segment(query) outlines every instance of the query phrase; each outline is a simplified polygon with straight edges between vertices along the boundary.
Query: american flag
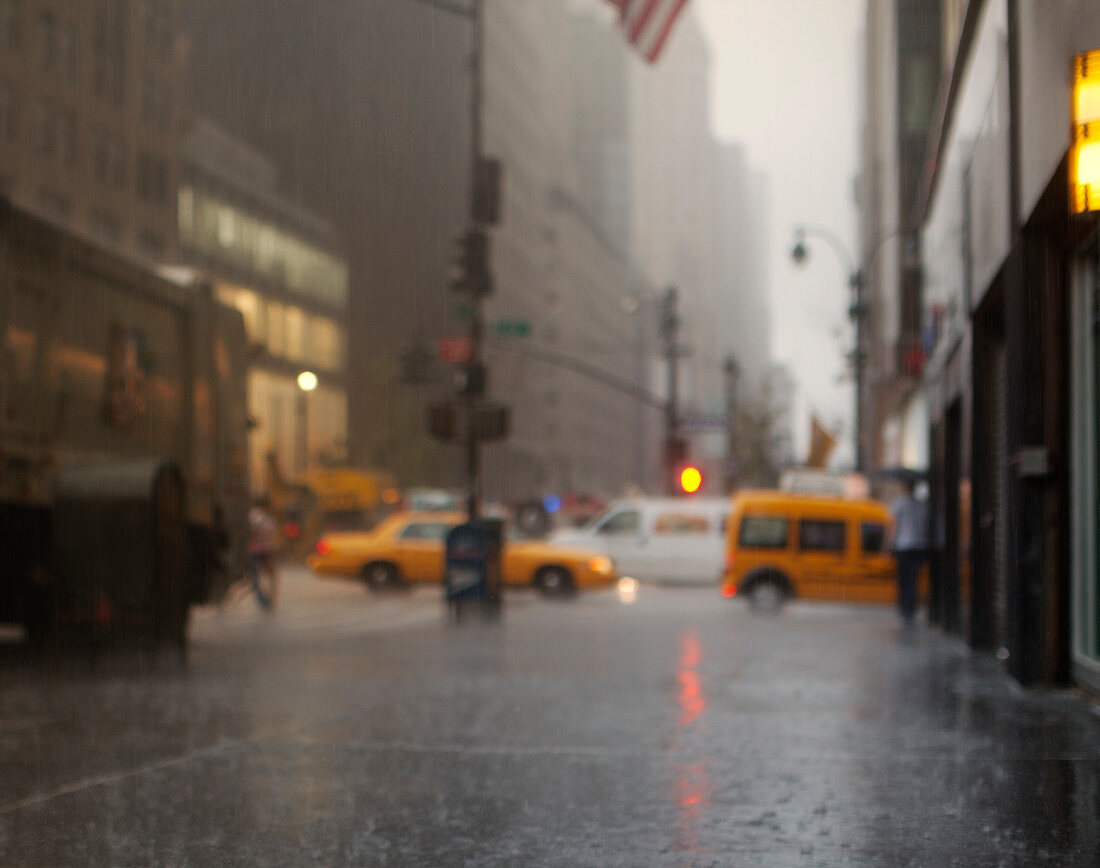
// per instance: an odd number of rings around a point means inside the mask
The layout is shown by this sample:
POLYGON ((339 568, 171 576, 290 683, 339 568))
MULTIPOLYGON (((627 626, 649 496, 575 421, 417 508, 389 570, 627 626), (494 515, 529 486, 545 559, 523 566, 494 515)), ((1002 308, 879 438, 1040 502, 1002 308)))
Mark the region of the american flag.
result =
POLYGON ((677 18, 689 0, 608 0, 619 11, 621 27, 627 40, 651 63, 657 60, 669 36, 677 18))

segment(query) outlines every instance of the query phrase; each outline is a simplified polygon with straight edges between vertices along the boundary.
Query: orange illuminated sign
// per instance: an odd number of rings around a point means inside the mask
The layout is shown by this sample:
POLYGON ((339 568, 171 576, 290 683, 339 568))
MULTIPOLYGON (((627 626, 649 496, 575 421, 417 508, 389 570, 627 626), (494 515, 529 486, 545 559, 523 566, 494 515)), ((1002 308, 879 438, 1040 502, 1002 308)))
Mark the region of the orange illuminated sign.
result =
POLYGON ((1075 55, 1073 63, 1073 139, 1070 163, 1071 187, 1071 207, 1075 214, 1100 211, 1100 49, 1075 55))

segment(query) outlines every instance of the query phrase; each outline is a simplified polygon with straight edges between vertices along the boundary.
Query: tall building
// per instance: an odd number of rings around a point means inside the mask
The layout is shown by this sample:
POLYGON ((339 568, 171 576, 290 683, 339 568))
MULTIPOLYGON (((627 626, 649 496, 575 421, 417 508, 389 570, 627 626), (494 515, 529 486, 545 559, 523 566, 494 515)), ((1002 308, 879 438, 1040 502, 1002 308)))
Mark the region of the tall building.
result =
POLYGON ((583 16, 574 18, 558 0, 511 3, 489 0, 485 5, 484 148, 504 165, 503 221, 493 232, 493 267, 497 289, 486 305, 489 321, 523 319, 533 326, 526 346, 489 341, 492 395, 513 407, 514 430, 509 441, 487 448, 488 491, 501 497, 570 491, 607 497, 621 493, 628 484, 647 485, 655 459, 653 412, 614 384, 639 385, 650 334, 639 317, 652 310, 643 287, 633 277, 624 245, 629 188, 621 161, 627 145, 625 50, 602 23, 583 16))
POLYGON ((176 250, 177 121, 179 94, 176 54, 177 21, 175 0, 90 0, 80 3, 57 0, 0 0, 0 192, 19 204, 101 242, 140 257, 160 261, 172 261, 176 250))
POLYGON ((860 251, 867 311, 863 324, 866 371, 860 402, 861 429, 858 433, 868 469, 901 465, 921 466, 927 462, 927 407, 919 386, 925 358, 922 336, 922 286, 918 228, 915 215, 942 65, 940 0, 893 0, 868 4, 865 23, 864 100, 861 169, 856 193, 860 212, 860 251))
MULTIPOLYGON (((423 3, 380 0, 335 0, 324 5, 288 1, 273 17, 262 0, 195 1, 183 10, 190 43, 187 82, 195 106, 274 158, 291 192, 332 218, 345 241, 350 272, 348 319, 349 448, 353 459, 391 468, 405 484, 457 482, 462 476, 458 450, 429 442, 424 429, 425 405, 450 390, 450 381, 418 386, 401 383, 398 360, 414 345, 430 350, 441 335, 466 333, 462 299, 448 289, 456 240, 466 223, 469 168, 469 28, 466 20, 423 3)), ((513 404, 513 437, 487 449, 491 496, 509 498, 574 484, 612 495, 637 476, 630 431, 636 402, 618 392, 580 400, 595 382, 545 360, 550 352, 570 363, 585 362, 632 383, 639 371, 639 291, 622 248, 626 188, 623 165, 616 161, 615 118, 606 117, 608 134, 575 123, 576 117, 599 117, 598 108, 575 106, 568 9, 559 0, 485 0, 483 151, 503 162, 503 223, 491 231, 495 294, 487 301, 491 395, 513 404), (531 336, 511 339, 497 331, 497 323, 523 323, 531 336), (524 346, 543 351, 543 360, 521 356, 524 346)), ((625 105, 606 57, 593 50, 586 54, 604 106, 625 105)), ((622 65, 626 50, 619 42, 613 55, 622 65)), ((610 28, 592 38, 616 37, 610 28)))
POLYGON ((181 174, 178 203, 180 261, 200 269, 213 279, 218 299, 242 311, 253 352, 248 378, 248 412, 255 425, 250 433, 250 476, 254 490, 264 490, 268 480, 267 455, 273 455, 281 472, 299 472, 326 462, 341 463, 347 458, 346 327, 348 268, 337 247, 333 227, 280 193, 278 171, 268 158, 202 117, 189 120, 181 145, 181 174))
POLYGON ((436 396, 431 386, 402 383, 400 359, 412 348, 434 349, 437 338, 465 329, 456 312, 460 301, 448 287, 454 244, 466 221, 469 180, 469 26, 467 20, 423 3, 386 0, 285 0, 274 15, 269 0, 190 0, 179 10, 187 44, 185 75, 187 96, 196 109, 271 157, 280 170, 289 197, 332 220, 341 238, 349 267, 348 344, 349 455, 354 462, 390 469, 405 484, 449 484, 461 479, 461 464, 449 448, 431 441, 425 429, 426 406, 436 396))

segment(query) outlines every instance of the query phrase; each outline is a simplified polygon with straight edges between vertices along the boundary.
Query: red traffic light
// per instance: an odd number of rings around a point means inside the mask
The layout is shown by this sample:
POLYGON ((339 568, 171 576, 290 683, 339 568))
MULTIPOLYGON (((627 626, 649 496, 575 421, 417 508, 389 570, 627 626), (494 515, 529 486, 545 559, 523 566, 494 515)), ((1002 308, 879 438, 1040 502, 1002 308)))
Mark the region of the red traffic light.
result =
POLYGON ((691 466, 686 466, 681 470, 679 478, 681 490, 687 494, 692 494, 697 492, 701 487, 703 479, 701 471, 697 467, 691 466))

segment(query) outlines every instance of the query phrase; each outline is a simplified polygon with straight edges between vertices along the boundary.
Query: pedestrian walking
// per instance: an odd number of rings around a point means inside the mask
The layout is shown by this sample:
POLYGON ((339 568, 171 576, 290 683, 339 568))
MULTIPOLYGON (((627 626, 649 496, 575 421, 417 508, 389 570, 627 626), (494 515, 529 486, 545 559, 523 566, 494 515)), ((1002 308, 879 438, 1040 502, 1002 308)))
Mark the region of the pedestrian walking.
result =
POLYGON ((275 523, 265 508, 266 503, 258 499, 249 511, 249 572, 253 589, 261 606, 269 611, 275 607, 278 591, 278 577, 274 562, 275 548, 275 523))
POLYGON ((898 592, 898 606, 903 621, 906 627, 913 625, 917 608, 917 589, 919 574, 926 557, 928 546, 927 505, 916 497, 916 480, 907 480, 905 493, 895 499, 890 507, 894 517, 893 549, 897 562, 898 592))

